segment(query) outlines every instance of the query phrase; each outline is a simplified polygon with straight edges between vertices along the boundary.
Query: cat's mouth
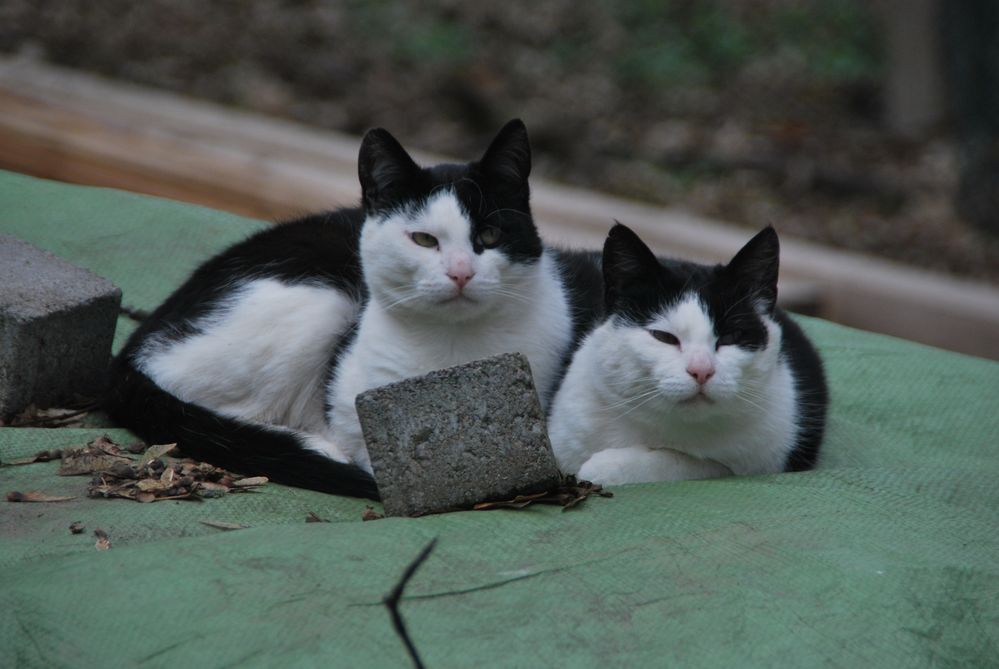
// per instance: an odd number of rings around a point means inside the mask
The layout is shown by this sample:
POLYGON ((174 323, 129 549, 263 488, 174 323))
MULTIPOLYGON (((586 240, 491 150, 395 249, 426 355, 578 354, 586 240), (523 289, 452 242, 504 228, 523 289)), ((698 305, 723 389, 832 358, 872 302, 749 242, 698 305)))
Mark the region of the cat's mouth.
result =
POLYGON ((705 394, 702 388, 689 397, 678 402, 678 404, 689 406, 693 406, 714 404, 715 400, 705 394))
POLYGON ((439 301, 438 304, 454 305, 471 304, 477 303, 477 300, 473 299, 464 293, 459 293, 446 298, 439 301))

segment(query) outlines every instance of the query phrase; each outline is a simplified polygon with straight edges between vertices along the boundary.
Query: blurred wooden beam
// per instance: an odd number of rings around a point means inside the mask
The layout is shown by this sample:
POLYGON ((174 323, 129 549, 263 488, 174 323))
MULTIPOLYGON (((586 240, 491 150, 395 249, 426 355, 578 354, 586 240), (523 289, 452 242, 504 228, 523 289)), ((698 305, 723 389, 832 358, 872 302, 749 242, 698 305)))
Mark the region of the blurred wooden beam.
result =
MULTIPOLYGON (((310 211, 357 203, 360 194, 356 173, 357 138, 274 119, 28 61, 0 58, 0 167, 77 183, 115 187, 188 201, 274 221, 310 211)), ((784 237, 782 241, 782 295, 784 303, 845 324, 999 360, 999 291, 994 287, 921 271, 863 255, 838 251, 784 237)), ((532 206, 544 239, 576 246, 599 248, 614 218, 629 225, 660 253, 713 262, 728 260, 748 239, 752 232, 677 210, 647 205, 533 179, 532 206)), ((414 152, 419 162, 437 162, 441 157, 414 152)))

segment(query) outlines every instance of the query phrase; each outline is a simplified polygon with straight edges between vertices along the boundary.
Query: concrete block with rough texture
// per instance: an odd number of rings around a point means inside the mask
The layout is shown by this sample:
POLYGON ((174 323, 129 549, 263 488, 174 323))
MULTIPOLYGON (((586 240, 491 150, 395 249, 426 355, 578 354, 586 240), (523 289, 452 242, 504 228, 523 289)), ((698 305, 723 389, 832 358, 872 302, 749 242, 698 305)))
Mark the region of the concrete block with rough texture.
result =
POLYGON ((527 358, 520 354, 504 354, 373 389, 357 396, 356 406, 386 515, 411 516, 464 508, 479 501, 511 498, 516 495, 550 489, 558 484, 559 474, 546 431, 544 418, 527 358))
POLYGON ((73 405, 83 398, 96 398, 101 391, 110 353, 121 297, 121 291, 107 280, 13 237, 0 236, 0 419, 10 418, 32 403, 40 408, 73 405))

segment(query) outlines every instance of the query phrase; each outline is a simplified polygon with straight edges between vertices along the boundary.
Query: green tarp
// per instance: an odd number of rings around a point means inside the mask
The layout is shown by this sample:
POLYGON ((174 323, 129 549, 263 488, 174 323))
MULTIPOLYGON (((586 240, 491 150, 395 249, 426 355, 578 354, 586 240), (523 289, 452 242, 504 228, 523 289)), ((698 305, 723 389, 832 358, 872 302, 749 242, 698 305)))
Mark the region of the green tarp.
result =
MULTIPOLYGON (((407 667, 410 662, 381 601, 428 539, 439 537, 437 548, 409 584, 400 609, 427 667, 512 667, 999 666, 999 364, 802 318, 826 360, 832 395, 829 429, 819 470, 808 473, 617 487, 613 499, 595 498, 568 512, 548 507, 361 522, 366 503, 268 484, 260 492, 195 503, 86 499, 86 477, 57 477, 55 462, 0 467, 0 492, 32 490, 80 496, 66 503, 0 505, 0 667, 229 666, 407 667), (107 530, 113 548, 98 552, 91 529, 107 530), (203 519, 249 525, 227 533, 203 524, 203 519), (79 519, 88 531, 74 536, 67 527, 79 519), (305 523, 310 511, 333 522, 305 523)), ((108 190, 68 186, 0 172, 0 234, 12 234, 110 278, 123 289, 126 305, 153 308, 205 257, 264 224, 201 208, 108 190)), ((92 429, 0 429, 0 459, 7 460, 45 448, 81 444, 105 431, 124 442, 129 434, 96 426, 92 429)), ((132 326, 122 318, 117 346, 132 326)))

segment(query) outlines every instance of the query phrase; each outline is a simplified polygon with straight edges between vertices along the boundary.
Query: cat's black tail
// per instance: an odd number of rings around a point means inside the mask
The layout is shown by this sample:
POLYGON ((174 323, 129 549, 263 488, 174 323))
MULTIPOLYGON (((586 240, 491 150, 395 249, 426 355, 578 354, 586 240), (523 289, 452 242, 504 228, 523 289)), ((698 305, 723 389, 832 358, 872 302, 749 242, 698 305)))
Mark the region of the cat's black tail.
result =
POLYGON ((334 494, 375 499, 379 499, 377 487, 371 475, 355 465, 338 462, 305 447, 301 439, 293 432, 244 422, 217 414, 203 407, 182 401, 168 393, 130 365, 122 354, 111 363, 109 389, 105 397, 105 409, 117 423, 131 430, 149 444, 176 443, 186 456, 249 476, 263 475, 275 482, 334 494))

